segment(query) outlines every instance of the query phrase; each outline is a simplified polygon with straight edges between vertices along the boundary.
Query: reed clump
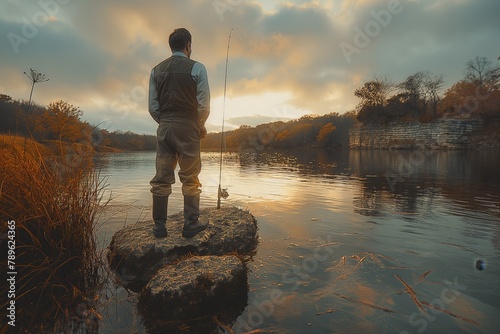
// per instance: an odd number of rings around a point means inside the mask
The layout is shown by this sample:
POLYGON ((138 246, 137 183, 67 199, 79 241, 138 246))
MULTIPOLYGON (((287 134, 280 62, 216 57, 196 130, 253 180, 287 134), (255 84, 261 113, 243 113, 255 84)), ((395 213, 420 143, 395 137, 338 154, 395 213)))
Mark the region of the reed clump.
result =
MULTIPOLYGON (((15 294, 17 329, 22 326, 31 332, 65 332, 64 325, 69 320, 74 320, 70 326, 73 330, 76 322, 84 325, 86 319, 99 317, 92 302, 98 299, 95 292, 102 281, 100 274, 103 264, 96 238, 96 231, 98 216, 105 203, 102 198, 105 183, 93 165, 93 149, 68 149, 67 144, 61 143, 61 148, 59 153, 50 157, 44 155, 52 151, 33 141, 29 141, 30 149, 25 152, 13 139, 12 146, 4 143, 0 147, 0 215, 2 219, 2 235, 7 235, 7 222, 14 220, 16 225, 15 250, 16 290, 15 294)), ((7 286, 2 283, 1 296, 7 296, 7 286)), ((7 268, 6 259, 2 258, 2 268, 7 268)), ((6 307, 9 301, 2 300, 1 307, 6 307)), ((2 245, 5 251, 8 247, 2 245)), ((2 243, 6 242, 2 237, 2 243)))

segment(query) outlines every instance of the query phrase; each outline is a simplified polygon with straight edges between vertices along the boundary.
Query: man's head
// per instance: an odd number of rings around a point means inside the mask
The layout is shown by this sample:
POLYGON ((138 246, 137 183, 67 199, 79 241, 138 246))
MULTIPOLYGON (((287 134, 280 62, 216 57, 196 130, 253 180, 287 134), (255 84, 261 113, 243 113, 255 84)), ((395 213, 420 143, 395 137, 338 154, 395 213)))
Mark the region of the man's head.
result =
POLYGON ((186 54, 189 58, 191 54, 191 44, 192 38, 190 33, 187 29, 183 28, 177 28, 170 34, 169 39, 169 45, 172 52, 182 52, 186 54))

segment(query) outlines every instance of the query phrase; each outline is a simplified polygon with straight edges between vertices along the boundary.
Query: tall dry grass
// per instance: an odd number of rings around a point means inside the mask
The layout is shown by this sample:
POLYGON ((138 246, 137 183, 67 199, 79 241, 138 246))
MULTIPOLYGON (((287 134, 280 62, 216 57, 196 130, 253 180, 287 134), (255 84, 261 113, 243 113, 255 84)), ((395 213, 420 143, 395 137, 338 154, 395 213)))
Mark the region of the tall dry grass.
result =
MULTIPOLYGON (((104 184, 93 164, 93 153, 91 149, 72 149, 62 143, 59 154, 51 157, 44 156, 50 151, 33 141, 29 142, 30 150, 26 152, 18 145, 15 138, 0 141, 0 216, 2 220, 2 235, 6 235, 7 221, 15 219, 16 225, 16 309, 16 326, 25 327, 30 332, 66 332, 63 328, 67 320, 73 319, 77 322, 85 322, 85 318, 99 317, 91 302, 97 287, 102 283, 99 272, 103 264, 96 240, 96 230, 99 212, 105 204, 102 198, 104 184)), ((7 286, 2 284, 1 293, 3 299, 7 295, 7 286)), ((2 268, 8 268, 2 256, 2 268)), ((2 300, 2 309, 8 305, 2 300)), ((1 247, 6 252, 7 247, 1 247)))

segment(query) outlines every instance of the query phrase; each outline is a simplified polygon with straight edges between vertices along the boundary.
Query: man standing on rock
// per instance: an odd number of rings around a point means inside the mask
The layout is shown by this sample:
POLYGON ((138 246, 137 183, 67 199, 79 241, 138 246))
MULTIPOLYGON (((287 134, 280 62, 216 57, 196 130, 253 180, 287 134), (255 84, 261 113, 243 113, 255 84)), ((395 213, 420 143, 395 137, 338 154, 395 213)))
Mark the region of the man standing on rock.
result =
POLYGON ((157 65, 151 70, 149 93, 149 111, 154 120, 158 123, 157 138, 156 176, 150 181, 153 197, 153 217, 154 223, 153 232, 156 238, 167 237, 166 221, 167 217, 168 196, 172 193, 171 185, 175 183, 174 170, 178 162, 180 167, 179 176, 182 186, 182 192, 184 196, 184 224, 182 236, 186 238, 190 238, 207 228, 208 222, 207 217, 200 217, 200 191, 201 184, 198 177, 201 170, 200 141, 206 134, 205 122, 209 115, 210 96, 207 72, 203 64, 190 59, 192 50, 191 45, 192 38, 190 32, 184 28, 177 28, 169 35, 169 45, 172 52, 172 56, 157 65))

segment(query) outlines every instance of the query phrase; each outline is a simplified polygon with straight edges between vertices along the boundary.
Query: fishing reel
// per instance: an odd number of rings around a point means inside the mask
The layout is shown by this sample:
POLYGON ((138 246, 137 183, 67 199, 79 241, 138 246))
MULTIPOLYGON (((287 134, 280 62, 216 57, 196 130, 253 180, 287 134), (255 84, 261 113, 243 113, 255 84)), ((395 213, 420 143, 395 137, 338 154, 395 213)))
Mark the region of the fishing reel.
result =
POLYGON ((219 198, 227 199, 229 197, 229 193, 228 193, 227 189, 228 188, 224 189, 219 188, 219 198))
POLYGON ((218 190, 217 208, 218 209, 222 208, 221 207, 221 198, 225 199, 230 196, 229 195, 227 191, 227 187, 226 189, 221 189, 220 184, 218 190))

